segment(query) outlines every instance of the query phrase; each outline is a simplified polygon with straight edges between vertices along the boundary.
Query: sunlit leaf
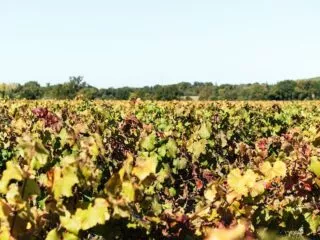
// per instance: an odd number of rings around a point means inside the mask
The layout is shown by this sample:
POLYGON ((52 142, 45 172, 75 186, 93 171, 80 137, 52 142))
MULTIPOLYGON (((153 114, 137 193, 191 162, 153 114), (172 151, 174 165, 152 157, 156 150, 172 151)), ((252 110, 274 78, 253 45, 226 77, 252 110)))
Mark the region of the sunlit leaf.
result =
POLYGON ((214 229, 210 230, 208 236, 204 239, 209 240, 239 240, 244 239, 246 228, 245 224, 243 223, 239 223, 234 227, 228 228, 214 229))
POLYGON ((77 170, 75 167, 67 166, 62 169, 59 167, 55 167, 54 172, 54 177, 53 190, 55 199, 59 200, 61 196, 62 197, 64 196, 66 197, 70 197, 73 195, 72 192, 72 187, 79 182, 77 175, 77 170))
POLYGON ((124 198, 125 199, 129 202, 131 202, 135 200, 135 189, 132 183, 128 181, 124 181, 122 184, 122 187, 121 194, 124 198))
POLYGON ((175 158, 178 151, 178 148, 176 143, 174 139, 170 138, 167 143, 166 146, 167 151, 166 153, 169 158, 175 158))
POLYGON ((67 129, 66 128, 62 128, 60 131, 59 135, 58 136, 60 139, 60 143, 63 148, 66 144, 70 144, 68 145, 72 146, 74 142, 74 139, 72 135, 68 133, 67 129))
POLYGON ((72 233, 68 232, 64 232, 62 235, 62 239, 65 240, 79 240, 80 238, 76 235, 72 233))
POLYGON ((0 193, 4 194, 7 193, 8 189, 8 185, 11 180, 15 180, 20 181, 23 179, 23 173, 21 169, 18 164, 16 164, 12 161, 8 161, 6 164, 6 169, 3 173, 0 182, 0 193))
POLYGON ((264 175, 266 178, 267 179, 272 179, 276 177, 285 177, 286 175, 286 164, 283 162, 278 160, 272 166, 270 162, 267 161, 261 164, 260 169, 260 170, 264 175))
POLYGON ((61 239, 56 228, 54 229, 52 229, 47 235, 45 240, 59 240, 61 239))
POLYGON ((142 181, 151 174, 155 174, 156 172, 156 168, 158 163, 157 156, 153 155, 155 156, 145 157, 141 157, 136 160, 136 162, 135 166, 132 171, 132 175, 133 174, 138 177, 140 181, 142 181))
POLYGON ((264 187, 263 182, 259 181, 257 181, 258 177, 259 176, 250 169, 248 169, 242 176, 240 169, 233 169, 229 174, 227 180, 228 184, 231 188, 236 193, 240 196, 246 196, 250 193, 251 196, 254 197, 264 192, 264 187))
POLYGON ((317 177, 320 177, 320 161, 316 158, 318 157, 313 156, 312 158, 311 156, 311 162, 309 168, 310 171, 314 173, 317 177))
POLYGON ((146 150, 148 151, 152 151, 155 147, 156 139, 156 135, 153 133, 143 138, 141 142, 141 147, 146 150))
POLYGON ((209 202, 213 202, 216 196, 217 192, 216 188, 214 184, 211 184, 211 186, 210 184, 204 192, 204 196, 209 202))
POLYGON ((18 184, 10 184, 9 189, 6 194, 6 199, 9 205, 13 206, 14 207, 18 210, 22 209, 25 205, 25 203, 22 198, 20 194, 19 189, 17 185, 18 184))
POLYGON ((70 215, 70 213, 67 213, 66 216, 60 218, 61 224, 62 226, 70 232, 76 234, 78 234, 79 230, 87 230, 97 225, 98 224, 104 224, 110 217, 108 210, 108 206, 107 202, 103 199, 96 198, 94 206, 90 204, 87 209, 77 209, 74 215, 70 215))
POLYGON ((19 139, 19 148, 21 156, 26 159, 30 165, 31 170, 32 169, 38 169, 42 167, 47 163, 49 156, 49 152, 43 145, 40 141, 31 139, 30 136, 25 135, 24 138, 19 139))
POLYGON ((200 155, 205 153, 206 152, 206 148, 207 140, 203 139, 201 139, 201 140, 193 142, 192 144, 188 146, 188 150, 191 154, 192 152, 193 161, 197 161, 200 156, 200 155))
POLYGON ((312 233, 316 233, 320 225, 320 217, 319 215, 315 215, 311 213, 305 213, 304 216, 309 225, 310 229, 311 229, 312 233))
POLYGON ((199 132, 199 136, 203 139, 209 139, 211 134, 211 130, 212 129, 208 128, 207 124, 202 124, 200 128, 198 134, 199 132))
POLYGON ((187 165, 188 161, 186 158, 182 158, 180 159, 175 159, 173 162, 173 164, 177 169, 182 170, 180 169, 185 169, 187 165))

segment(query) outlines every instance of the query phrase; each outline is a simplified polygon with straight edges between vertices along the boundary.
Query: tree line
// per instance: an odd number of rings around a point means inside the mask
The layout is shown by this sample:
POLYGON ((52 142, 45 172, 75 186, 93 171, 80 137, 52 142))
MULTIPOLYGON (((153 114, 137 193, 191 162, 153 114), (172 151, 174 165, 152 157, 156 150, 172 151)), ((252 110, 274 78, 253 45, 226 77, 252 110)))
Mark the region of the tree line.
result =
POLYGON ((79 98, 91 100, 95 99, 126 100, 138 98, 145 100, 171 100, 188 99, 211 100, 303 100, 320 99, 320 77, 300 80, 287 80, 281 81, 275 84, 260 83, 246 84, 223 84, 219 85, 208 82, 196 82, 192 83, 186 82, 182 82, 177 84, 148 86, 137 88, 130 87, 112 88, 97 88, 86 83, 81 75, 80 76, 70 77, 68 82, 60 84, 41 86, 37 81, 30 81, 23 84, 0 84, 0 98, 9 99, 70 99, 79 98))

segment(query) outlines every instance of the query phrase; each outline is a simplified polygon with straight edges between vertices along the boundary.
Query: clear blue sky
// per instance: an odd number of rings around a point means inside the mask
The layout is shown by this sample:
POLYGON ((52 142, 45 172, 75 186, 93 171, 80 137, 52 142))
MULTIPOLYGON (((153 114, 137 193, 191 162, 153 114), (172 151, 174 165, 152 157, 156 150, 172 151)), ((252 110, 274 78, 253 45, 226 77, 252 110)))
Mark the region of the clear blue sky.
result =
POLYGON ((209 81, 220 84, 225 83, 274 82, 284 79, 291 79, 320 76, 320 0, 314 0, 188 0, 164 0, 158 1, 144 0, 0 0, 0 82, 16 82, 23 83, 29 80, 36 80, 42 84, 68 81, 68 77, 74 75, 83 75, 88 83, 98 87, 138 86, 175 83, 182 81, 209 81))

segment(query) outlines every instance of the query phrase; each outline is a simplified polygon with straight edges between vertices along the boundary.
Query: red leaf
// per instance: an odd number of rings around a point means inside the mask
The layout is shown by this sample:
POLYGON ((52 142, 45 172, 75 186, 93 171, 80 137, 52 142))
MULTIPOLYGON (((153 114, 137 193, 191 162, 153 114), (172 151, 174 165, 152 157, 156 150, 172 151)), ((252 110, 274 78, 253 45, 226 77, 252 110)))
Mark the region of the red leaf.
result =
POLYGON ((201 190, 203 187, 203 183, 200 179, 196 178, 195 180, 196 182, 196 186, 197 190, 201 190))

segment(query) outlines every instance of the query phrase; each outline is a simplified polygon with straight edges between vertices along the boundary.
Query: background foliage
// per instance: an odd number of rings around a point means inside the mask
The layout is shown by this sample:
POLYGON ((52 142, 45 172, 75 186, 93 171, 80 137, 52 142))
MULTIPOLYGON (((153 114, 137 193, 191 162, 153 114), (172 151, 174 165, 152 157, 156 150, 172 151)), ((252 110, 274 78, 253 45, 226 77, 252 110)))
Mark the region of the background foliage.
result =
POLYGON ((145 100, 166 100, 191 99, 196 98, 202 100, 305 100, 320 99, 320 78, 316 78, 293 81, 289 80, 281 81, 275 84, 261 84, 257 83, 236 85, 230 84, 215 85, 210 82, 203 83, 199 82, 190 83, 186 82, 170 85, 157 85, 148 87, 136 88, 130 87, 99 89, 87 84, 81 76, 71 77, 69 82, 53 85, 41 86, 35 81, 30 81, 22 85, 18 84, 0 84, 0 97, 12 99, 69 99, 80 98, 89 100, 96 99, 102 99, 125 100, 139 98, 145 100))

